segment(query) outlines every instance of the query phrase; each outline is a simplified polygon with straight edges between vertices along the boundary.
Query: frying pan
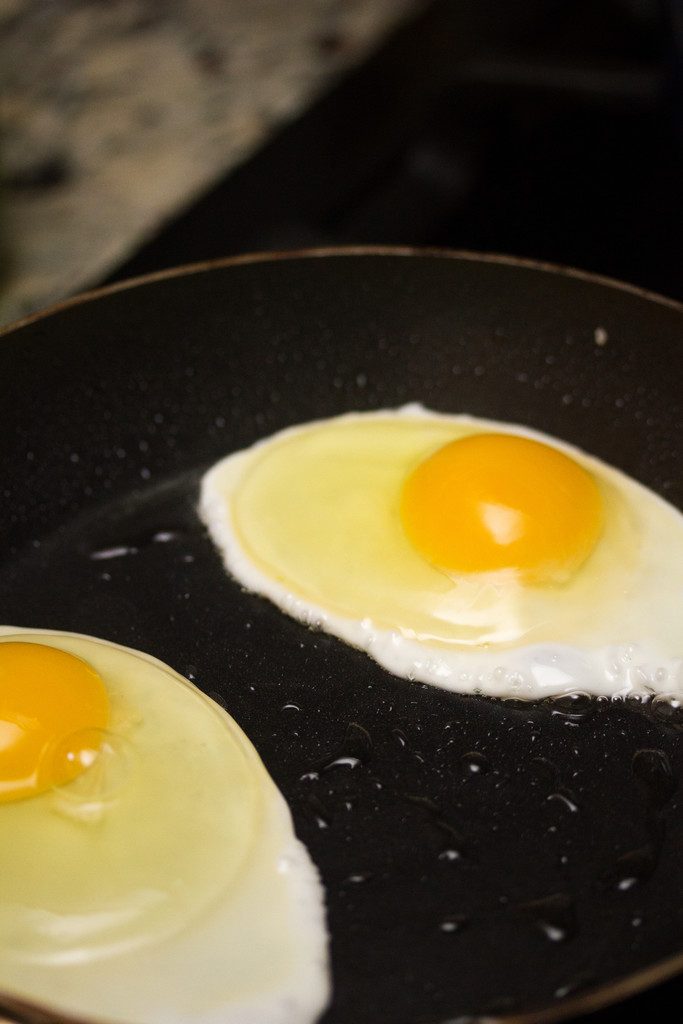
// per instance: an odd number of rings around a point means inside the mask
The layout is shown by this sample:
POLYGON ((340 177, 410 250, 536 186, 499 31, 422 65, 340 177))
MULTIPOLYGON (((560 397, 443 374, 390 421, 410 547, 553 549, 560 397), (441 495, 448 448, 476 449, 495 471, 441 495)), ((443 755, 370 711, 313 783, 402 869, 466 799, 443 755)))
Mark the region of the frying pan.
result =
MULTIPOLYGON (((288 425, 326 416, 419 401, 432 408, 524 423, 588 449, 683 507, 680 305, 585 274, 503 258, 444 252, 366 249, 248 257, 167 272, 70 300, 9 330, 0 343, 0 454, 3 490, 0 565, 0 622, 88 633, 138 648, 163 659, 223 702, 254 742, 292 809, 296 828, 321 872, 327 894, 335 993, 324 1024, 425 1024, 466 1019, 525 1022, 565 1019, 619 998, 683 969, 683 758, 680 713, 671 705, 574 701, 520 703, 453 694, 392 677, 362 653, 302 626, 228 578, 195 513, 199 476, 218 457, 288 425), (116 548, 119 557, 92 558, 116 548)), ((41 1019, 35 1010, 13 1007, 17 1020, 41 1019)))

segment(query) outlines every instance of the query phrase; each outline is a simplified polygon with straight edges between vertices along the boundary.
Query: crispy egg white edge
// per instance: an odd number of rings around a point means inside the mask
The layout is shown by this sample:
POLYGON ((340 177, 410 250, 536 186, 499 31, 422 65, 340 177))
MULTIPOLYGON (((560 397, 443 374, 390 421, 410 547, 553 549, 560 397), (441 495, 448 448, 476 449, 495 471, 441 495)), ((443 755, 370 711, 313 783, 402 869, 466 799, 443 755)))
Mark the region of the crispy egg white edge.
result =
POLYGON ((380 628, 369 618, 359 620, 336 614, 294 595, 258 567, 243 550, 230 516, 226 514, 226 503, 216 483, 225 467, 246 468, 254 454, 261 448, 329 422, 412 417, 444 421, 509 433, 549 444, 595 472, 612 478, 616 483, 639 488, 671 512, 672 505, 628 475, 568 443, 522 424, 511 424, 467 415, 433 412, 415 401, 397 408, 341 414, 287 427, 223 458, 206 472, 201 480, 198 512, 229 573, 245 588, 266 597, 283 611, 308 626, 334 635, 366 653, 394 675, 456 692, 533 700, 581 691, 604 697, 648 696, 654 693, 683 693, 683 658, 669 659, 662 674, 662 658, 649 644, 639 642, 593 651, 562 644, 545 643, 501 651, 449 651, 403 636, 398 630, 380 628))
MULTIPOLYGON (((305 846, 296 836, 289 806, 272 779, 252 742, 227 711, 210 698, 197 686, 159 659, 142 651, 89 635, 66 631, 0 625, 0 637, 30 635, 43 636, 47 639, 62 636, 113 647, 144 660, 176 678, 216 711, 227 721, 230 732, 244 749, 259 773, 267 800, 267 819, 264 828, 281 833, 285 838, 278 855, 278 874, 287 879, 290 912, 293 919, 293 935, 305 929, 320 952, 306 966, 299 965, 299 977, 288 979, 275 1000, 269 999, 267 1009, 255 998, 218 1008, 214 1014, 197 1017, 198 1024, 314 1024, 328 1004, 331 996, 331 982, 329 964, 329 940, 325 912, 325 892, 318 872, 305 846)), ((122 1024, 119 1017, 110 1017, 104 1012, 96 1016, 73 1015, 81 1024, 122 1024)), ((23 992, 7 992, 5 994, 24 1004, 42 1008, 23 992)), ((192 1024, 194 1017, 184 1017, 175 1024, 192 1024)), ((56 1009, 43 1003, 42 1007, 52 1014, 56 1009)), ((70 1014, 69 1007, 62 1007, 57 1012, 70 1014)))

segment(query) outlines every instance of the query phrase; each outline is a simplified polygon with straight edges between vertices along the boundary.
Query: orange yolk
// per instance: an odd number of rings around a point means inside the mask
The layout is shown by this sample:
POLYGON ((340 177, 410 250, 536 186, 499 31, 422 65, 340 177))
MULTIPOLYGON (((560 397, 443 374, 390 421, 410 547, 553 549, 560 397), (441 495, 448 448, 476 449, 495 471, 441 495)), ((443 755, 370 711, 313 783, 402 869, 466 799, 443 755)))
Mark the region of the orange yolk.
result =
POLYGON ((87 663, 72 655, 48 646, 22 642, 0 642, 0 802, 29 797, 69 781, 87 767, 88 759, 80 756, 83 748, 93 749, 93 731, 105 728, 109 718, 109 703, 103 680, 87 663))
POLYGON ((514 570, 529 583, 561 582, 569 578, 593 549, 603 526, 602 497, 593 476, 562 452, 539 442, 510 434, 474 434, 446 445, 424 460, 405 481, 401 497, 401 516, 404 529, 414 548, 429 562, 445 570, 464 574, 514 570))

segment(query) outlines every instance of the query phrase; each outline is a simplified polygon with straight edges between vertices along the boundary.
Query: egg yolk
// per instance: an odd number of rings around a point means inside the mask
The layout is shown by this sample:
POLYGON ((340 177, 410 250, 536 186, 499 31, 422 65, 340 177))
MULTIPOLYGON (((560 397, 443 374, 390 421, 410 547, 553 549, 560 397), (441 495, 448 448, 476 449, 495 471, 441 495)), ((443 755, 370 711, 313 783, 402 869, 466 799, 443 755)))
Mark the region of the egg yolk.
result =
POLYGON ((0 802, 11 801, 34 795, 71 780, 88 766, 89 756, 82 756, 85 748, 92 754, 97 746, 92 737, 109 722, 109 704, 106 689, 100 676, 83 660, 60 650, 35 643, 0 642, 0 802))
POLYGON ((602 497, 593 476, 565 454, 540 442, 513 435, 492 433, 472 435, 447 444, 420 463, 404 483, 400 508, 403 527, 414 548, 431 563, 449 572, 476 573, 515 570, 525 581, 533 583, 562 582, 570 577, 590 553, 599 538, 603 521, 602 497))

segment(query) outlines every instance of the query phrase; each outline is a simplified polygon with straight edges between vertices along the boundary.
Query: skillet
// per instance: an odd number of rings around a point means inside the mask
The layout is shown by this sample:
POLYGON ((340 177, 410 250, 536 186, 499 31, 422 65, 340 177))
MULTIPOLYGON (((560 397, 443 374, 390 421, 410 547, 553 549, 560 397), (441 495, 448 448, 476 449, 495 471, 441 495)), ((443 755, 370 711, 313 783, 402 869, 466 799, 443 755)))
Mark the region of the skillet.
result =
MULTIPOLYGON (((324 416, 420 401, 432 408, 527 424, 585 448, 683 507, 681 372, 681 307, 672 301, 577 272, 498 257, 446 252, 358 249, 246 257, 162 273, 65 302, 6 331, 0 345, 0 463, 2 468, 0 622, 88 633, 147 651, 172 665, 224 703, 255 744, 291 807, 297 830, 323 875, 332 941, 334 999, 324 1024, 429 1024, 458 1020, 533 1022, 567 1019, 683 970, 683 888, 682 719, 676 707, 589 701, 526 704, 453 694, 393 678, 363 654, 326 635, 313 633, 228 579, 195 514, 198 478, 220 456, 288 425, 324 416), (92 557, 119 548, 117 558, 92 557)), ((43 1019, 30 1008, 13 1007, 16 1020, 43 1019)))

